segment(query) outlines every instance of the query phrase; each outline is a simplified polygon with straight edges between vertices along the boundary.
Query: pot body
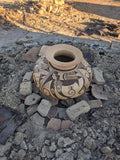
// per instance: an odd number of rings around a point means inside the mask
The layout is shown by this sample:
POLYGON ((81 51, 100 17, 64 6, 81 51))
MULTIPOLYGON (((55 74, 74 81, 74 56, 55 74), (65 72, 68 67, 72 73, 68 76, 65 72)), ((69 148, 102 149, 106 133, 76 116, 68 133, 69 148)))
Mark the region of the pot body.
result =
MULTIPOLYGON (((77 57, 74 56, 74 60, 70 63, 72 64, 72 66, 68 64, 71 62, 63 62, 59 63, 59 62, 60 61, 55 59, 55 63, 53 62, 52 64, 53 59, 51 58, 47 58, 49 57, 48 54, 51 55, 50 48, 52 47, 48 47, 47 54, 38 59, 35 65, 33 73, 33 78, 36 84, 36 85, 42 93, 46 95, 56 99, 63 99, 74 98, 84 94, 85 90, 88 89, 89 86, 92 79, 92 73, 90 65, 87 62, 82 56, 82 54, 80 50, 79 50, 81 55, 79 56, 80 58, 80 62, 77 57), (67 65, 63 65, 65 64, 67 64, 67 65), (76 63, 77 61, 77 65, 76 63)), ((57 55, 60 55, 64 51, 64 55, 67 53, 68 56, 74 52, 75 47, 70 47, 69 45, 62 45, 62 50, 61 47, 59 48, 60 45, 55 45, 56 50, 55 53, 52 54, 55 55, 57 48, 62 52, 57 52, 57 55), (71 51, 71 48, 72 49, 74 50, 71 51), (66 49, 64 48, 69 47, 66 49)), ((78 50, 79 49, 75 50, 78 51, 78 50)), ((54 46, 53 49, 54 51, 54 46)), ((55 58, 54 56, 52 57, 55 58)))

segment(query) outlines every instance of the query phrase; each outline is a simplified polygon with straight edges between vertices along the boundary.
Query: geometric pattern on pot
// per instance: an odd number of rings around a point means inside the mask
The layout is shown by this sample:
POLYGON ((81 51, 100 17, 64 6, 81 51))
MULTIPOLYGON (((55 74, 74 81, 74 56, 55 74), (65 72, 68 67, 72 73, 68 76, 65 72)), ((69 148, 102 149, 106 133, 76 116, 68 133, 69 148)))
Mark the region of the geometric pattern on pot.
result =
POLYGON ((91 68, 87 61, 83 58, 82 53, 80 50, 75 47, 68 45, 63 44, 59 44, 49 47, 47 51, 46 49, 45 55, 38 59, 35 65, 33 73, 33 78, 36 84, 36 85, 42 93, 53 98, 58 99, 63 99, 74 98, 84 94, 85 90, 87 90, 91 82, 92 78, 92 73, 91 68))

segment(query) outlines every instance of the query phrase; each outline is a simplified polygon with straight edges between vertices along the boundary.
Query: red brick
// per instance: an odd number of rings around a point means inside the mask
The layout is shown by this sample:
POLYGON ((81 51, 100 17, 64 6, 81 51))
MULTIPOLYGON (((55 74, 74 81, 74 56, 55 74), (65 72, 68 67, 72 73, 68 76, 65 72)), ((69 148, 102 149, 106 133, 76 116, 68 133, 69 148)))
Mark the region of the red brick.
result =
POLYGON ((61 124, 61 129, 63 130, 67 129, 71 126, 72 122, 73 121, 67 120, 63 120, 61 124))
POLYGON ((61 124, 61 120, 59 119, 53 118, 52 117, 48 123, 47 128, 50 128, 57 131, 58 130, 60 129, 61 124))

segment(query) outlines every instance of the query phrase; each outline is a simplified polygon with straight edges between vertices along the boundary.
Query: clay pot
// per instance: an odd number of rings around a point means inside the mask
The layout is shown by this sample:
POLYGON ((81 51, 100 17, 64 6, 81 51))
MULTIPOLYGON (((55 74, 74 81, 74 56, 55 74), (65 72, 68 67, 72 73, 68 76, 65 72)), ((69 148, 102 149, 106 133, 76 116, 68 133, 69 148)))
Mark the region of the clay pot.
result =
POLYGON ((70 45, 62 44, 58 44, 46 48, 46 49, 43 50, 45 51, 44 56, 38 59, 35 65, 33 74, 33 78, 36 84, 36 85, 40 90, 40 91, 46 95, 56 99, 63 99, 74 98, 79 96, 84 93, 86 89, 88 89, 89 86, 92 78, 92 73, 90 65, 89 65, 83 57, 82 52, 77 48, 70 45))

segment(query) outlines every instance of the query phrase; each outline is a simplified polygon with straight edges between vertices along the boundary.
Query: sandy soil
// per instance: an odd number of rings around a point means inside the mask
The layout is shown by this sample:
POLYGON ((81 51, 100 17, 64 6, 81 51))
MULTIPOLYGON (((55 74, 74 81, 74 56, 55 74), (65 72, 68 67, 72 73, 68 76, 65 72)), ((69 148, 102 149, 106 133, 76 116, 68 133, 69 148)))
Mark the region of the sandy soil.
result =
POLYGON ((72 1, 70 0, 66 0, 64 5, 59 6, 52 4, 45 4, 38 2, 40 3, 25 3, 27 4, 20 3, 16 3, 16 5, 10 4, 10 2, 7 4, 0 2, 1 7, 0 8, 0 14, 5 21, 2 20, 1 24, 4 24, 3 28, 5 29, 9 29, 9 27, 8 23, 6 25, 6 21, 25 30, 42 33, 47 34, 58 34, 67 35, 73 37, 91 37, 96 39, 100 39, 108 37, 108 39, 114 39, 119 40, 120 26, 120 2, 118 1, 112 0, 102 1, 98 0, 97 2, 94 0, 93 1, 87 0, 83 1, 83 0, 72 1))

